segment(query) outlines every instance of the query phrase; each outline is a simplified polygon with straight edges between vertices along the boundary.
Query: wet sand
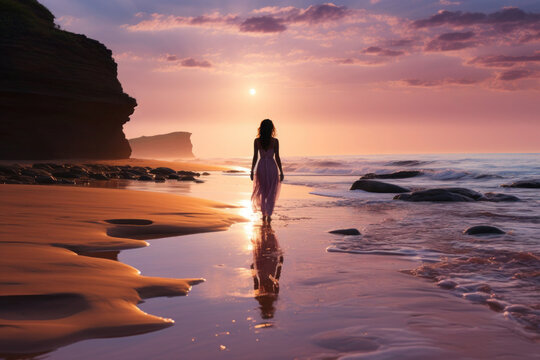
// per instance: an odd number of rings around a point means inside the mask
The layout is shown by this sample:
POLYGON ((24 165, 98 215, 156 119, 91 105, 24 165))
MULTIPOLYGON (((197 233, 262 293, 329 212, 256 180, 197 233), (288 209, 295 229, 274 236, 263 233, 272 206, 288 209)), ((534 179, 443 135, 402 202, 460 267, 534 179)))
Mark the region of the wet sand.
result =
POLYGON ((36 353, 49 351, 72 342, 95 337, 111 337, 132 335, 160 329, 172 325, 173 320, 148 314, 140 310, 136 305, 144 299, 152 297, 186 295, 193 285, 204 281, 200 277, 183 279, 140 276, 138 269, 109 259, 115 259, 120 250, 144 247, 149 244, 143 240, 204 232, 225 230, 233 223, 244 219, 223 210, 227 205, 211 201, 166 194, 120 190, 87 188, 66 186, 1 185, 0 190, 0 251, 2 258, 0 265, 0 353, 36 353))

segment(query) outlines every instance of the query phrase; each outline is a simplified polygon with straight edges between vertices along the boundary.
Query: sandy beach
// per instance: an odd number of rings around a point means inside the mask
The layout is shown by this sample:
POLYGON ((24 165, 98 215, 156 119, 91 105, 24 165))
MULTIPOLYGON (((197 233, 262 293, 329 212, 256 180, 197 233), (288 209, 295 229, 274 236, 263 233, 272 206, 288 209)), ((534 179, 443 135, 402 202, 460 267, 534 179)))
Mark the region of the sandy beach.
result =
POLYGON ((1 185, 0 189, 1 207, 1 269, 2 279, 0 283, 1 302, 0 353, 36 353, 49 351, 66 344, 86 338, 124 336, 160 329, 171 325, 173 320, 150 315, 139 310, 136 305, 147 297, 184 295, 195 285, 204 279, 172 279, 141 276, 137 269, 113 260, 120 250, 144 247, 149 244, 143 240, 203 232, 226 230, 232 223, 244 220, 223 210, 227 205, 211 201, 166 194, 121 190, 55 186, 13 185, 1 185))

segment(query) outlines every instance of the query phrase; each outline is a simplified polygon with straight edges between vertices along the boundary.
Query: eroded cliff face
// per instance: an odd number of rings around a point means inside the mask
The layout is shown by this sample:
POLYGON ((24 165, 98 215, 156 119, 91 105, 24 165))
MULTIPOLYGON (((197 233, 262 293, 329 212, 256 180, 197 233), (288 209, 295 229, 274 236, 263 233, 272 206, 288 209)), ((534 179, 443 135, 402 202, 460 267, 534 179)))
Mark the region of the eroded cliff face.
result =
POLYGON ((96 40, 58 29, 54 23, 54 16, 43 6, 34 0, 0 0, 0 159, 40 159, 77 158, 100 159, 129 158, 131 150, 121 128, 135 109, 136 101, 124 92, 117 78, 117 66, 112 57, 112 52, 96 40))

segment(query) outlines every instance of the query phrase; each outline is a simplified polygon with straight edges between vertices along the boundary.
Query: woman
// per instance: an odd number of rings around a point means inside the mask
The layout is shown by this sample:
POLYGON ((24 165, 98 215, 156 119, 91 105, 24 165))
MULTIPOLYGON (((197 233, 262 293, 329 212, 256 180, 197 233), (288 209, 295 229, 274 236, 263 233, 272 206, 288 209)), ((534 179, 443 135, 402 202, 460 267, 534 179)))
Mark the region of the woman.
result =
POLYGON ((254 141, 254 153, 253 157, 250 177, 254 182, 252 197, 253 210, 262 212, 263 221, 270 221, 275 203, 279 195, 280 183, 284 178, 279 152, 279 144, 278 139, 274 138, 275 132, 275 127, 270 119, 266 119, 262 121, 258 130, 258 136, 254 141), (253 171, 257 163, 255 175, 253 171), (259 152, 260 154, 260 159, 257 164, 259 152), (278 178, 278 167, 280 173, 278 178))

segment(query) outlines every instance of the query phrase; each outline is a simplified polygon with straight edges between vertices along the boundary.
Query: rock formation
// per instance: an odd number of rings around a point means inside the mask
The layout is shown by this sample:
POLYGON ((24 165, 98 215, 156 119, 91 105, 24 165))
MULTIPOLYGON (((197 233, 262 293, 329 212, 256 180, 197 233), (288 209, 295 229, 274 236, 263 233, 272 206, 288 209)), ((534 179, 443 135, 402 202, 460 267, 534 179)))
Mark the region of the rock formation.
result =
POLYGON ((0 159, 40 159, 73 158, 103 159, 128 158, 132 152, 122 130, 123 124, 127 122, 136 105, 135 99, 124 93, 117 77, 117 66, 112 57, 112 52, 99 42, 81 35, 61 30, 54 23, 54 17, 49 10, 35 0, 0 0, 0 111, 1 115, 0 130, 0 159))
POLYGON ((187 132, 172 132, 172 133, 150 136, 144 136, 132 139, 128 139, 132 149, 132 157, 137 158, 168 159, 172 159, 193 158, 192 147, 193 147, 190 139, 191 133, 187 132))
POLYGON ((387 174, 383 174, 369 173, 362 176, 361 179, 398 179, 409 178, 418 176, 423 175, 423 172, 418 170, 407 170, 405 171, 399 171, 387 174))
POLYGON ((464 234, 471 235, 482 235, 501 234, 505 234, 505 232, 497 227, 484 225, 477 225, 479 226, 474 226, 469 228, 464 231, 464 234))
POLYGON ((500 186, 504 187, 525 188, 540 188, 540 179, 535 179, 531 180, 523 180, 517 181, 511 184, 504 184, 500 186))
POLYGON ((401 193, 410 192, 410 190, 406 188, 396 185, 382 182, 373 180, 365 180, 361 179, 354 182, 350 189, 351 190, 363 190, 368 192, 383 193, 401 193))
POLYGON ((416 191, 409 194, 399 194, 394 197, 395 200, 400 200, 416 202, 421 202, 425 201, 432 202, 464 202, 477 201, 500 202, 510 202, 521 201, 517 196, 491 192, 483 194, 466 188, 435 188, 424 190, 416 191))

